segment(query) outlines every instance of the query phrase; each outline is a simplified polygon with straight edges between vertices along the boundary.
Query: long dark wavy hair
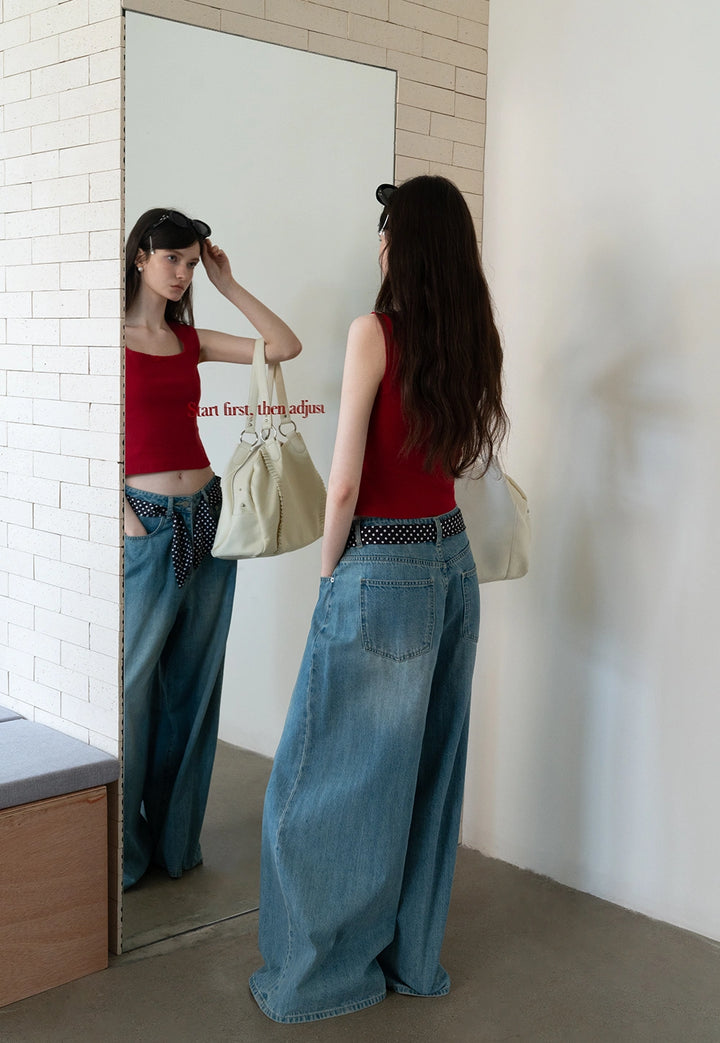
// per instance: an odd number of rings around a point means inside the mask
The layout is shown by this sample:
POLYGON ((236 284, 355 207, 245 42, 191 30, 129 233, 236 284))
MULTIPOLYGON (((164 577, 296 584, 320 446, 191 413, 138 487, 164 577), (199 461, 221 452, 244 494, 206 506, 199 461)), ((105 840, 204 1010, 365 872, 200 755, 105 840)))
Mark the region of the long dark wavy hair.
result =
POLYGON ((397 349, 396 374, 400 384, 402 408, 409 429, 404 451, 419 448, 424 451, 427 470, 440 466, 447 475, 457 477, 479 459, 485 468, 498 451, 510 423, 502 403, 502 373, 503 351, 493 315, 489 290, 481 266, 477 240, 470 211, 458 188, 444 177, 422 175, 399 185, 381 214, 379 228, 386 222, 386 270, 374 308, 391 316, 397 349))
MULTIPOLYGON (((169 208, 154 208, 145 212, 136 222, 127 239, 125 261, 126 311, 130 310, 139 290, 142 278, 136 267, 137 254, 140 249, 149 254, 152 250, 165 249, 182 249, 197 243, 202 247, 199 237, 190 224, 187 228, 180 227, 168 219, 153 227, 160 218, 169 212, 169 208)), ((194 325, 194 319, 192 301, 192 282, 178 302, 167 300, 165 311, 165 321, 190 325, 194 325)))

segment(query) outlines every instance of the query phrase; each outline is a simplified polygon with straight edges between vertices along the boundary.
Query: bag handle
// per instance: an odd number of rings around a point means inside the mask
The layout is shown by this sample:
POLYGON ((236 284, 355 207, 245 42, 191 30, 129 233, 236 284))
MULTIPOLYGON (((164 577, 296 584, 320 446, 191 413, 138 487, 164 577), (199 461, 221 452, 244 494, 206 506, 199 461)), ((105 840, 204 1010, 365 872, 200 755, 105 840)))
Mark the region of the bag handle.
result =
MULTIPOLYGON (((248 414, 243 435, 252 433, 257 439, 256 422, 258 405, 259 401, 266 401, 269 407, 271 403, 270 393, 268 389, 264 339, 260 337, 255 340, 248 398, 248 414)), ((268 439, 272 422, 272 414, 269 410, 262 418, 260 437, 264 440, 268 439)))
POLYGON ((283 420, 288 416, 288 403, 284 380, 280 363, 275 363, 269 366, 270 384, 270 396, 272 397, 274 390, 277 395, 277 404, 283 407, 282 413, 280 414, 283 420))
POLYGON ((297 424, 293 416, 289 415, 287 395, 284 380, 280 363, 276 363, 269 367, 271 380, 271 396, 273 392, 273 384, 277 395, 277 401, 282 410, 276 428, 278 435, 282 440, 286 440, 297 431, 297 424))
POLYGON ((267 440, 272 429, 283 437, 288 437, 282 426, 290 424, 295 431, 296 423, 288 414, 288 400, 280 362, 267 365, 265 359, 265 343, 263 338, 257 338, 255 342, 248 399, 248 415, 243 437, 247 434, 253 435, 253 441, 257 441, 256 420, 259 401, 264 401, 272 408, 274 394, 277 396, 277 404, 281 407, 279 424, 275 425, 271 408, 263 417, 259 434, 263 440, 267 440))
POLYGON ((279 362, 268 365, 269 381, 269 400, 271 404, 275 393, 280 410, 277 423, 273 425, 281 439, 287 439, 291 433, 297 431, 297 425, 294 419, 288 413, 288 400, 281 366, 279 362))

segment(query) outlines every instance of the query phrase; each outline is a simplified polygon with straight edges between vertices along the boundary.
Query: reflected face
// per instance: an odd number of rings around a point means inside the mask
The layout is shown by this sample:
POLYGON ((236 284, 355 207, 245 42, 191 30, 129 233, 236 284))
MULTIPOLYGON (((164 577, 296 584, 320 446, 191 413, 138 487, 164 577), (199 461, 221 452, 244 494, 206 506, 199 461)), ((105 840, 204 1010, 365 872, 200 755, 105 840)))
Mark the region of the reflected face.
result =
POLYGON ((188 247, 175 249, 159 248, 147 255, 139 255, 138 263, 142 265, 142 283, 144 288, 151 291, 168 300, 179 301, 192 281, 195 269, 200 262, 200 245, 196 243, 188 247))

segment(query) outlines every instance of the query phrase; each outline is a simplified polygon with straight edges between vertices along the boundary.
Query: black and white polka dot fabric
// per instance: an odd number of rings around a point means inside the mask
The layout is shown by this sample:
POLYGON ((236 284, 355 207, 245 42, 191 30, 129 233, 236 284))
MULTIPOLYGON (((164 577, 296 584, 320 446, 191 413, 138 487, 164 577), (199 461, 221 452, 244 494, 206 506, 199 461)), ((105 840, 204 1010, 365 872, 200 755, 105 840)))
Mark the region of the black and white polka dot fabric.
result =
MULTIPOLYGON (((356 542, 355 526, 351 529, 346 548, 369 545, 400 544, 410 544, 436 542, 436 525, 428 521, 424 523, 403 522, 383 524, 361 525, 359 529, 359 542, 356 542)), ((460 511, 455 511, 442 518, 441 529, 443 538, 455 535, 465 530, 466 526, 460 511)))
MULTIPOLYGON (((217 522, 210 509, 217 508, 218 512, 222 502, 220 478, 216 477, 207 490, 207 498, 203 497, 199 500, 193 520, 193 532, 192 539, 180 512, 173 510, 172 515, 172 538, 171 551, 174 574, 178 587, 182 588, 189 574, 200 565, 212 548, 216 534, 217 522)), ((127 500, 138 517, 159 517, 167 514, 167 507, 127 494, 127 500)))

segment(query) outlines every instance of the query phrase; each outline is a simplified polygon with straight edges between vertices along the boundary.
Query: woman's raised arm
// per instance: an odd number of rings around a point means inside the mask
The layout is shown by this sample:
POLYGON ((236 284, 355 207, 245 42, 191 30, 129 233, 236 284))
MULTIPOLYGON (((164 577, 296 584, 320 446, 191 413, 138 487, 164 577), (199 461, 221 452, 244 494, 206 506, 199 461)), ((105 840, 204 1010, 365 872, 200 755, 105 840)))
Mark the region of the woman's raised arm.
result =
MULTIPOLYGON (((265 353, 267 362, 271 363, 287 361, 297 356, 302 348, 300 341, 287 324, 237 282, 233 277, 228 257, 220 248, 205 239, 202 249, 202 261, 211 282, 221 294, 241 311, 266 342, 265 353)), ((213 361, 251 364, 254 348, 254 338, 233 335, 213 330, 197 329, 200 345, 200 361, 213 361)))

